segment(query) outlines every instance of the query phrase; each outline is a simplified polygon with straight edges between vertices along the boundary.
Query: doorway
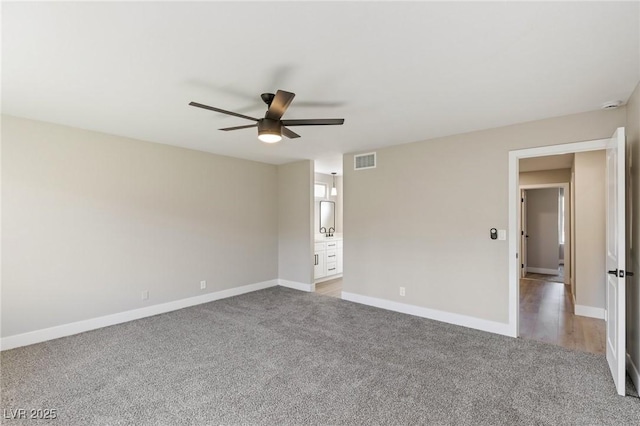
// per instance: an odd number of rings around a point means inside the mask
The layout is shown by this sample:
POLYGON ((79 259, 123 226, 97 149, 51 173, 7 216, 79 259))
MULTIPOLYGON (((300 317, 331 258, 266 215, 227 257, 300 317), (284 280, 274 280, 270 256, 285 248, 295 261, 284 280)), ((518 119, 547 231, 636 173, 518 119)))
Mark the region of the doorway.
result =
POLYGON ((561 162, 556 159, 560 156, 540 157, 536 158, 537 167, 528 166, 524 159, 520 161, 521 179, 529 184, 520 185, 520 210, 521 214, 520 227, 521 278, 533 279, 570 284, 571 270, 570 258, 572 248, 569 236, 570 232, 571 215, 569 189, 574 158, 573 154, 564 157, 561 162), (543 182, 547 180, 561 180, 566 182, 550 183, 530 183, 534 182, 543 182), (548 167, 564 167, 558 169, 548 167))
MULTIPOLYGON (((603 240, 596 245, 605 252, 605 256, 599 256, 591 263, 575 261, 571 263, 577 266, 581 265, 593 269, 596 283, 605 283, 605 300, 603 309, 586 306, 582 314, 590 314, 604 317, 606 321, 605 334, 605 348, 606 356, 617 392, 621 395, 625 394, 625 278, 626 243, 625 236, 625 177, 626 173, 624 128, 618 128, 611 138, 518 150, 509 152, 509 330, 514 337, 520 336, 520 284, 521 274, 520 213, 520 190, 519 165, 520 159, 604 150, 606 159, 605 174, 596 184, 604 184, 606 192, 604 234, 603 240)), ((580 209, 572 195, 573 212, 580 209)), ((582 281, 577 270, 572 289, 577 281, 582 281)), ((579 247, 578 252, 582 252, 582 245, 573 243, 573 247, 579 247)), ((576 232, 571 232, 571 238, 575 240, 576 232)), ((572 259, 576 259, 576 250, 573 250, 572 259)), ((572 174, 572 186, 576 183, 572 174)), ((574 306, 578 314, 578 304, 574 306)), ((576 220, 572 225, 575 229, 576 220)))
MULTIPOLYGON (((343 189, 341 168, 335 172, 325 173, 316 172, 314 176, 314 215, 313 219, 314 235, 314 245, 313 272, 315 289, 316 293, 325 296, 341 298, 342 290, 343 255, 343 189)), ((323 166, 319 166, 316 161, 316 170, 324 170, 323 166)))

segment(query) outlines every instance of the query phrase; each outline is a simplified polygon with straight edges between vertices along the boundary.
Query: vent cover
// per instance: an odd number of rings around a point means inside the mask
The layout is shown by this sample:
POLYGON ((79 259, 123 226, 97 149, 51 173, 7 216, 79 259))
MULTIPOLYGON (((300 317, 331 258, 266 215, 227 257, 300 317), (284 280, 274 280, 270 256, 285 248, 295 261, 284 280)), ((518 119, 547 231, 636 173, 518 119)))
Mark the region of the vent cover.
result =
POLYGON ((358 170, 374 168, 376 167, 376 153, 371 153, 361 154, 354 156, 354 170, 358 170))

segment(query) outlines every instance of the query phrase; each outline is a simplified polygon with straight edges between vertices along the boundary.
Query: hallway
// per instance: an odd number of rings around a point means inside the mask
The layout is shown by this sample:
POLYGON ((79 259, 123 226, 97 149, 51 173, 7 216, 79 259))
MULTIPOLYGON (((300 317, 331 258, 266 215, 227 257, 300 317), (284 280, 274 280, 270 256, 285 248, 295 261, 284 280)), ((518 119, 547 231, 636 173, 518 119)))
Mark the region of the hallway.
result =
POLYGON ((522 278, 520 282, 520 337, 544 342, 562 346, 570 349, 599 354, 605 354, 605 320, 573 315, 574 310, 570 287, 561 283, 532 279, 522 278))

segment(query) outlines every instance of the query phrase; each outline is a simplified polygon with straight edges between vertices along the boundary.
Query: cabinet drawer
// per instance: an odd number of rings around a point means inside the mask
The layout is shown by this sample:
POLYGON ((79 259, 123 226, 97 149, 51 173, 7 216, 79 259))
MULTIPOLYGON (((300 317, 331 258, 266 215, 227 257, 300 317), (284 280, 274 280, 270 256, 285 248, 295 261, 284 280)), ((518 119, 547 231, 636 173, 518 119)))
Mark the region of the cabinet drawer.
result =
POLYGON ((336 261, 337 257, 337 251, 335 250, 327 250, 326 252, 327 262, 329 262, 336 261))
POLYGON ((335 242, 329 242, 325 243, 326 245, 326 249, 329 250, 335 250, 337 247, 337 242, 333 241, 335 242))
POLYGON ((323 251, 327 248, 326 247, 325 243, 315 243, 314 245, 314 249, 317 253, 319 251, 323 251))
POLYGON ((337 273, 337 263, 334 261, 329 260, 327 263, 326 274, 327 275, 333 275, 337 273))

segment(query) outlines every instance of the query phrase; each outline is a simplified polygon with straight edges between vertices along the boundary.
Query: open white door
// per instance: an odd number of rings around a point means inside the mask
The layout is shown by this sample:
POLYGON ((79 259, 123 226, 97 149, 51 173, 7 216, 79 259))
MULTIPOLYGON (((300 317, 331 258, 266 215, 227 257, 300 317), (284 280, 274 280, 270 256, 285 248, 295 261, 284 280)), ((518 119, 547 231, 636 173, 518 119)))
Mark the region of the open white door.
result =
POLYGON ((624 128, 618 128, 610 140, 607 147, 606 160, 606 187, 607 191, 606 212, 607 275, 606 292, 606 356, 618 394, 625 395, 625 263, 626 259, 625 224, 625 139, 624 128))

